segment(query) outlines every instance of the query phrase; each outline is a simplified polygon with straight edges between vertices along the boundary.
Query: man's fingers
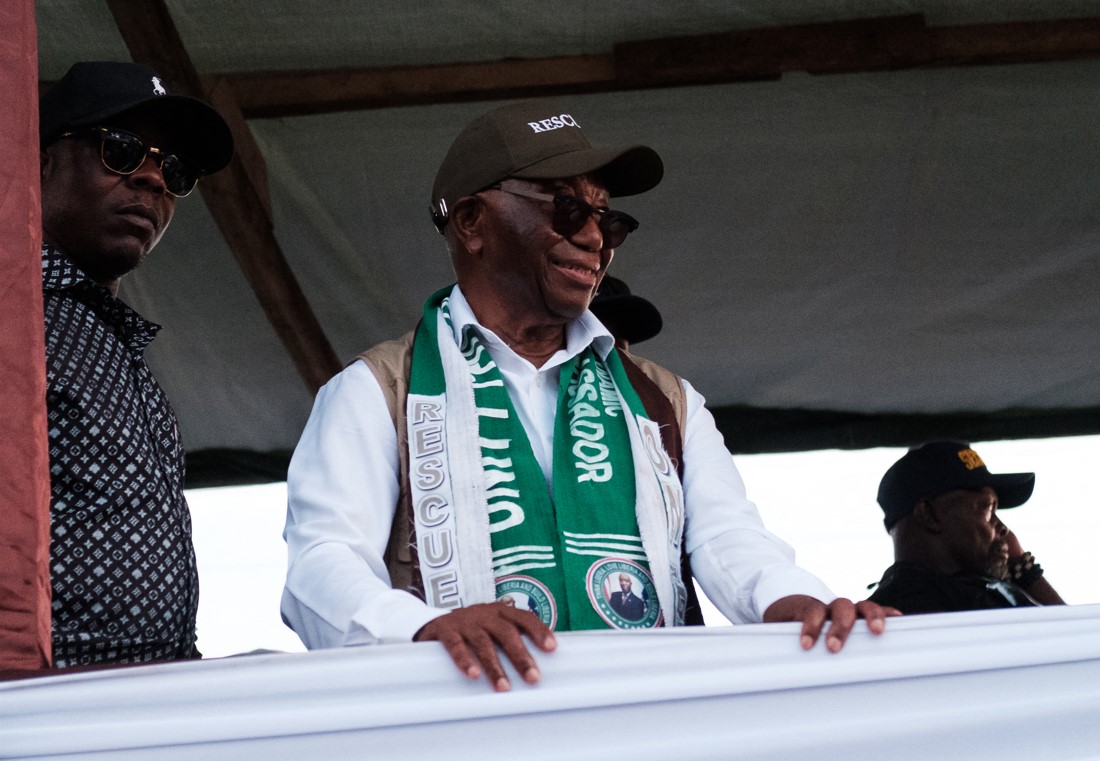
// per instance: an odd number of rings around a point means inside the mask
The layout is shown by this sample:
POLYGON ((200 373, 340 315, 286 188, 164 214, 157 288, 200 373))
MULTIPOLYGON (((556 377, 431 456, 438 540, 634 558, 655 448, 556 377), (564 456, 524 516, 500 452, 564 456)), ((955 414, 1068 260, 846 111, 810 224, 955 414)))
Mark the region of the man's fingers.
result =
POLYGON ((539 679, 540 673, 535 661, 526 647, 517 628, 513 626, 500 632, 497 640, 501 649, 523 679, 529 684, 535 684, 539 679))
POLYGON ((468 647, 466 638, 454 621, 448 620, 449 616, 441 616, 425 625, 414 637, 414 641, 439 641, 450 656, 458 669, 469 678, 476 679, 481 676, 482 671, 477 659, 468 647))
POLYGON ((538 647, 545 652, 552 652, 556 647, 556 640, 551 630, 536 616, 532 613, 520 611, 515 611, 516 619, 515 623, 530 640, 538 647))
POLYGON ((800 636, 800 643, 803 649, 810 650, 820 635, 821 629, 826 617, 826 607, 821 601, 806 595, 790 595, 781 598, 772 603, 765 611, 762 618, 765 623, 790 622, 799 622, 803 624, 800 636))
POLYGON ((864 600, 856 603, 856 609, 858 617, 865 619, 869 630, 874 634, 881 634, 885 629, 885 619, 888 617, 901 616, 902 612, 896 608, 885 606, 881 606, 868 600, 864 600))
POLYGON ((763 621, 767 623, 787 621, 802 621, 800 644, 806 650, 811 649, 821 635, 824 624, 827 619, 831 621, 826 640, 826 648, 834 653, 842 649, 858 617, 867 618, 869 630, 878 635, 885 629, 885 617, 902 614, 897 609, 880 606, 867 600, 855 603, 845 598, 837 598, 828 605, 815 598, 804 595, 790 595, 775 601, 764 612, 763 621))
POLYGON ((810 604, 801 609, 799 617, 794 620, 801 620, 803 624, 800 639, 801 647, 805 650, 811 649, 818 640, 827 617, 825 605, 815 600, 816 605, 810 604))
POLYGON ((511 686, 498 655, 498 646, 527 683, 534 684, 539 680, 540 672, 522 638, 525 633, 540 649, 549 652, 557 646, 551 631, 533 614, 496 603, 476 605, 452 611, 429 622, 414 637, 415 641, 440 640, 460 671, 470 678, 476 679, 483 673, 495 691, 507 691, 511 686))
POLYGON ((837 598, 827 606, 828 616, 831 622, 826 641, 826 648, 832 652, 839 652, 843 647, 851 631, 857 617, 856 605, 846 598, 837 598))
MULTIPOLYGON (((476 632, 471 635, 470 645, 473 649, 474 655, 484 671, 487 680, 495 691, 502 692, 511 689, 511 684, 498 657, 496 647, 492 637, 484 632, 476 632)), ((520 649, 526 654, 526 650, 520 645, 520 649)))

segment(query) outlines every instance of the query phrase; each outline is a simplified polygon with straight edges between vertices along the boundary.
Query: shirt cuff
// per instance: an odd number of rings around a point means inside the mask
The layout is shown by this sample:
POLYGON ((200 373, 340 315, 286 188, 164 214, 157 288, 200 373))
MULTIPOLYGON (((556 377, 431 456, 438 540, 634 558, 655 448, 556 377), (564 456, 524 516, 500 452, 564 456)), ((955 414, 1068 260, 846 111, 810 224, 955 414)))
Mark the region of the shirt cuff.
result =
POLYGON ((812 574, 796 566, 792 566, 785 569, 770 573, 758 583, 753 593, 753 600, 759 620, 762 620, 765 612, 771 605, 781 598, 793 595, 807 595, 827 604, 838 597, 822 581, 812 574))

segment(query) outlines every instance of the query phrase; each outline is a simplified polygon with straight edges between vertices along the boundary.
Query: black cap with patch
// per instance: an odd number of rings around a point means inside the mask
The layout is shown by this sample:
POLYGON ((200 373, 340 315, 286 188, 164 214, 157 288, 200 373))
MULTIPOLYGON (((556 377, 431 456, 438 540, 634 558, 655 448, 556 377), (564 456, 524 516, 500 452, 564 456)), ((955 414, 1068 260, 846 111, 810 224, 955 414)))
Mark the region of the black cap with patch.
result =
POLYGON ((510 104, 496 108, 469 123, 454 140, 438 171, 433 185, 430 209, 433 222, 440 233, 444 231, 451 209, 459 198, 473 194, 509 177, 529 179, 556 179, 594 173, 606 185, 609 195, 615 197, 642 193, 656 186, 663 176, 663 164, 657 153, 647 146, 596 148, 589 143, 577 118, 558 105, 543 101, 510 104))
POLYGON ((923 499, 933 499, 948 492, 958 490, 978 490, 990 486, 997 494, 999 508, 1011 508, 1024 504, 1030 497, 1034 489, 1035 473, 993 474, 968 443, 953 441, 936 441, 912 449, 890 467, 880 482, 877 499, 885 514, 884 523, 888 531, 901 519, 912 512, 917 502, 923 499))
POLYGON ((49 145, 65 132, 93 126, 110 126, 110 118, 125 114, 143 115, 154 119, 174 138, 175 148, 204 175, 218 171, 228 164, 233 154, 233 139, 227 123, 209 104, 195 98, 168 94, 166 86, 154 70, 144 65, 124 62, 81 62, 75 64, 40 100, 39 128, 41 146, 49 145))

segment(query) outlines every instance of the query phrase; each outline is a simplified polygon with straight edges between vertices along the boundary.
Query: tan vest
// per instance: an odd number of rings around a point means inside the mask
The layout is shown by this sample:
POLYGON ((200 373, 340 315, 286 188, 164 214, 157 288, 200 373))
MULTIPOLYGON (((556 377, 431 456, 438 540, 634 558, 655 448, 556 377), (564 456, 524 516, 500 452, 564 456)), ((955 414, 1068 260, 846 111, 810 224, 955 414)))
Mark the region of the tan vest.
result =
MULTIPOLYGON (((399 462, 399 498, 385 558, 393 588, 407 590, 421 599, 425 598, 417 560, 415 526, 410 494, 407 422, 405 406, 408 393, 414 330, 398 339, 382 343, 359 355, 359 359, 366 363, 379 382, 396 430, 399 462)), ((660 424, 663 445, 683 478, 682 446, 686 416, 686 398, 681 378, 651 360, 619 351, 629 378, 651 418, 660 424)), ((690 569, 685 555, 681 563, 688 595, 687 624, 703 624, 690 575, 690 569)))

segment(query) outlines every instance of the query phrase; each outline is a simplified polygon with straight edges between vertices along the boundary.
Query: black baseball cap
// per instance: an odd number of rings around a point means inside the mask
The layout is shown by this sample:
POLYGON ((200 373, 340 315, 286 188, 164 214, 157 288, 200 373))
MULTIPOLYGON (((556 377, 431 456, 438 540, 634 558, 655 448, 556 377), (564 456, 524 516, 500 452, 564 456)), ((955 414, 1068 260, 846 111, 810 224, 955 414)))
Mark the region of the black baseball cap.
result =
POLYGON ((583 132, 580 120, 559 105, 544 101, 529 101, 501 106, 473 120, 456 137, 437 172, 432 191, 430 210, 435 227, 442 233, 449 218, 450 210, 459 198, 473 194, 507 178, 552 179, 594 174, 605 184, 610 196, 627 196, 642 193, 656 186, 663 176, 663 163, 655 150, 643 145, 602 148, 593 147, 583 132))
POLYGON ((663 326, 662 316, 657 308, 645 298, 632 294, 627 284, 623 281, 608 275, 604 277, 597 292, 589 308, 609 329, 617 338, 622 338, 632 344, 636 344, 654 337, 660 332, 663 326))
POLYGON ((139 64, 124 62, 78 62, 40 98, 40 143, 43 147, 55 141, 62 133, 86 127, 109 126, 110 118, 125 114, 141 114, 156 119, 173 137, 180 153, 204 175, 218 171, 228 164, 233 154, 233 139, 229 127, 215 109, 197 98, 169 94, 163 81, 152 68, 139 64))
POLYGON ((1035 473, 992 474, 981 458, 967 443, 955 441, 935 441, 910 450, 887 470, 880 483, 877 499, 885 514, 884 524, 888 531, 902 518, 912 512, 917 502, 923 499, 931 499, 953 490, 976 490, 989 486, 997 492, 999 509, 1020 506, 1029 499, 1034 489, 1035 473))

